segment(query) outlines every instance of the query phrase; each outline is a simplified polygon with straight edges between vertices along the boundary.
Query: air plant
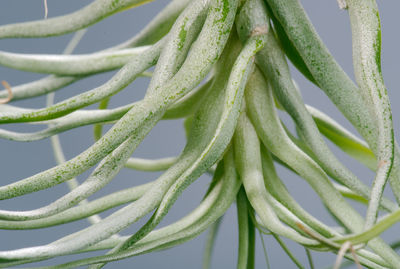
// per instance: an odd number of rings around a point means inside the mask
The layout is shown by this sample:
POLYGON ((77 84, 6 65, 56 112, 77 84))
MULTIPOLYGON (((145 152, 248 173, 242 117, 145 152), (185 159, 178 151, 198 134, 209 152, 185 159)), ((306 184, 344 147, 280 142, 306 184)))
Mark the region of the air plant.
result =
MULTIPOLYGON (((0 187, 0 200, 8 199, 47 189, 64 182, 70 182, 70 192, 41 208, 25 211, 0 210, 0 229, 33 229, 44 228, 88 218, 90 226, 46 245, 0 251, 0 267, 8 267, 50 259, 58 256, 108 249, 107 253, 54 266, 54 268, 72 268, 88 264, 90 268, 100 268, 110 262, 171 247, 190 240, 211 227, 207 250, 211 250, 219 220, 233 203, 237 205, 239 232, 238 268, 254 268, 255 229, 272 234, 285 249, 298 267, 302 266, 284 245, 280 237, 285 237, 313 251, 328 251, 338 254, 337 269, 343 256, 369 268, 400 268, 400 257, 392 247, 378 236, 400 219, 400 154, 393 132, 391 108, 382 77, 380 62, 380 25, 378 9, 374 0, 346 0, 339 3, 348 12, 352 28, 354 68, 356 83, 342 70, 319 37, 298 0, 173 0, 140 32, 128 41, 105 50, 83 55, 69 55, 86 28, 112 14, 144 4, 147 0, 96 0, 72 14, 35 21, 0 26, 0 38, 47 37, 77 32, 64 55, 22 54, 0 51, 0 65, 29 72, 51 74, 43 79, 16 86, 3 82, 5 89, 0 92, 0 124, 37 124, 45 126, 42 130, 26 133, 0 129, 0 138, 24 142, 51 138, 59 164, 52 168, 0 187), (159 120, 184 118, 187 137, 186 146, 178 157, 164 159, 138 159, 130 156, 159 120), (337 223, 338 227, 330 226, 310 214, 294 199, 275 170, 275 163, 282 164, 304 179, 314 190, 337 223), (320 110, 304 104, 300 92, 290 74, 287 59, 309 80, 323 91, 356 129, 366 142, 358 138, 320 110), (212 180, 197 208, 181 219, 162 228, 157 227, 184 189, 205 173, 212 173, 212 180), (88 202, 88 198, 109 183, 125 167, 146 171, 164 171, 162 175, 152 182, 122 190, 88 202), (93 124, 96 142, 74 158, 65 161, 56 136, 62 132, 93 124), (104 84, 57 103, 53 102, 54 92, 77 81, 98 73, 117 69, 116 74, 104 84), (140 76, 152 76, 145 97, 139 101, 115 108, 108 108, 108 101, 140 76), (370 187, 358 179, 328 148, 324 136, 349 155, 377 173, 370 187), (48 94, 48 107, 31 109, 10 105, 14 101, 48 94), (130 236, 122 236, 118 233, 149 214, 153 213, 143 226, 130 236), (293 135, 278 116, 277 109, 286 111, 295 122, 297 133, 293 135), (346 199, 358 201, 367 205, 366 215, 362 216, 346 199), (388 180, 397 203, 382 195, 388 180), (84 183, 77 184, 74 178, 95 166, 84 183), (96 214, 122 205, 122 207, 103 219, 96 214), (84 109, 98 102, 99 109, 84 109), (103 134, 104 124, 113 126, 103 134), (379 212, 386 215, 378 219, 379 212)), ((210 253, 206 253, 205 265, 209 262, 210 253)))

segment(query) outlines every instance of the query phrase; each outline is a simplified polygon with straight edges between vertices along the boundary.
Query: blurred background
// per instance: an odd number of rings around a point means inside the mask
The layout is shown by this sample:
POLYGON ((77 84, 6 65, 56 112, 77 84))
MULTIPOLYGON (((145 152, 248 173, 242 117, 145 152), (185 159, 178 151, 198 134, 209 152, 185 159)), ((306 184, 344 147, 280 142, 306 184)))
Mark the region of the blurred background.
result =
MULTIPOLYGON (((106 48, 127 40, 145 26, 169 1, 163 0, 156 0, 148 4, 115 15, 91 26, 73 53, 89 53, 106 48)), ((303 4, 319 34, 341 66, 353 79, 351 47, 351 32, 347 12, 339 9, 336 0, 325 0, 321 1, 303 0, 303 4)), ((0 183, 5 185, 47 169, 55 165, 49 138, 41 141, 26 143, 0 140, 0 183)), ((398 34, 400 1, 378 1, 382 24, 382 68, 386 85, 392 102, 393 119, 396 137, 400 140, 400 94, 397 86, 400 39, 398 34)), ((108 264, 109 268, 201 268, 202 257, 206 234, 204 233, 197 238, 177 247, 164 251, 139 256, 108 264)), ((155 158, 179 155, 185 144, 184 133, 181 120, 168 120, 158 124, 134 153, 134 157, 155 158)), ((0 249, 4 250, 46 244, 89 225, 85 219, 71 224, 31 231, 0 231, 0 249)), ((237 228, 236 209, 233 205, 223 219, 217 239, 211 268, 232 268, 236 267, 237 251, 237 228)), ((284 168, 278 166, 278 172, 295 198, 309 211, 327 224, 335 225, 334 221, 327 212, 317 196, 303 180, 284 168)), ((12 39, 0 40, 0 50, 24 53, 61 53, 73 35, 69 34, 64 36, 41 39, 12 39)), ((31 20, 43 19, 44 14, 43 0, 1 0, 0 5, 0 25, 31 20)), ((164 226, 184 216, 198 205, 208 186, 210 178, 204 175, 187 189, 173 207, 160 226, 164 226)), ((300 86, 305 102, 320 109, 354 132, 352 127, 323 93, 292 68, 293 77, 300 86)), ((68 189, 66 185, 62 184, 45 191, 10 200, 0 201, 0 209, 19 210, 29 210, 45 205, 66 193, 68 189)), ((82 127, 59 135, 67 159, 74 157, 93 143, 93 127, 82 127)), ((160 173, 146 173, 123 169, 117 177, 105 188, 94 195, 92 199, 114 191, 153 180, 158 177, 160 173)), ((56 92, 56 102, 98 86, 107 81, 115 72, 108 72, 82 80, 56 92)), ((272 268, 297 268, 270 235, 263 235, 268 261, 272 268)), ((145 93, 149 78, 141 78, 111 99, 110 108, 141 99, 145 93)), ((91 2, 87 0, 48 0, 49 18, 75 11, 91 2)), ((40 78, 44 75, 11 70, 0 66, 0 80, 7 80, 11 86, 33 81, 40 78)), ((347 166, 366 183, 371 184, 374 174, 340 151, 328 142, 332 149, 347 166)), ((335 254, 312 252, 316 269, 334 264, 335 254)), ((36 108, 45 107, 45 96, 13 103, 19 107, 36 108)), ((259 234, 257 234, 256 268, 268 268, 259 234)), ((305 252, 302 247, 284 240, 299 260, 308 266, 305 252)), ((88 256, 85 254, 72 257, 63 257, 40 263, 40 265, 50 265, 88 256)), ((15 125, 8 125, 3 128, 24 132, 38 130, 37 126, 15 125)), ((399 225, 396 225, 382 235, 388 242, 392 242, 398 234, 399 225)), ((120 234, 133 234, 145 221, 140 221, 120 234)), ((293 124, 287 115, 281 113, 282 119, 293 129, 293 124)), ((90 174, 91 170, 79 176, 78 179, 81 183, 90 174)), ((356 208, 364 215, 366 207, 356 204, 356 208)), ((107 216, 112 211, 108 211, 100 216, 107 216)), ((387 190, 386 194, 392 198, 391 192, 387 190)))

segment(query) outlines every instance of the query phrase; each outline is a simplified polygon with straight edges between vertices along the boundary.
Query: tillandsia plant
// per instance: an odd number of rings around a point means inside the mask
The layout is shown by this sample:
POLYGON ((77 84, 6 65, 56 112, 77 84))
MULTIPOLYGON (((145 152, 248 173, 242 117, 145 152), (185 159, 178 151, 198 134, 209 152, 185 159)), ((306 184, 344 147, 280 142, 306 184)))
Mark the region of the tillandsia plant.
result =
POLYGON ((210 227, 203 268, 209 267, 212 247, 221 217, 233 203, 237 206, 239 241, 237 268, 254 268, 255 231, 271 234, 282 246, 297 267, 305 269, 284 244, 281 238, 287 238, 307 248, 312 268, 311 251, 337 253, 335 268, 339 268, 343 257, 369 268, 400 268, 400 258, 394 247, 378 236, 400 220, 400 152, 394 137, 391 108, 381 72, 381 32, 379 15, 375 0, 347 0, 338 2, 349 14, 352 32, 354 70, 356 83, 342 70, 319 37, 298 0, 173 0, 139 33, 127 41, 108 49, 83 55, 69 55, 87 27, 115 13, 146 4, 147 0, 95 0, 90 4, 71 14, 35 21, 0 26, 0 38, 30 38, 47 37, 77 32, 63 55, 9 53, 0 50, 0 65, 29 72, 51 74, 46 77, 26 84, 12 85, 3 80, 4 90, 0 91, 0 138, 24 142, 50 138, 59 164, 49 169, 0 187, 0 200, 10 199, 51 188, 67 181, 70 191, 49 204, 33 210, 0 210, 0 229, 23 230, 46 228, 87 218, 91 225, 48 244, 0 251, 0 267, 9 267, 41 261, 64 255, 103 250, 108 252, 77 260, 74 255, 69 263, 55 265, 47 268, 72 268, 87 265, 91 268, 100 268, 110 262, 171 247, 189 241, 210 227), (157 159, 141 159, 130 156, 157 123, 164 119, 184 119, 187 138, 183 151, 176 157, 157 159), (283 165, 304 179, 315 192, 338 224, 334 227, 315 217, 303 208, 288 190, 274 168, 276 163, 283 165), (289 71, 288 59, 310 81, 324 92, 364 139, 360 139, 323 112, 303 102, 300 92, 289 71), (199 205, 186 216, 161 228, 157 227, 182 192, 204 173, 212 174, 212 180, 199 205), (146 171, 165 171, 155 181, 138 185, 88 201, 90 197, 108 184, 124 168, 146 171), (58 139, 58 134, 87 125, 93 125, 95 143, 72 159, 65 160, 58 139), (119 70, 102 85, 55 103, 53 92, 84 78, 109 70, 119 70), (152 77, 143 100, 108 109, 109 100, 141 76, 152 77), (371 185, 362 181, 335 156, 327 145, 324 136, 349 155, 376 173, 371 185), (47 107, 36 109, 13 106, 12 102, 47 94, 47 107), (11 131, 6 124, 13 123, 45 126, 38 131, 24 132, 11 131), (119 233, 149 214, 150 218, 132 235, 122 237, 119 233), (285 111, 295 122, 296 133, 292 133, 279 118, 278 109, 285 111), (348 200, 364 203, 367 209, 363 216, 348 200), (382 195, 386 184, 391 186, 396 202, 382 195), (89 176, 79 185, 75 177, 93 168, 89 176), (96 214, 116 207, 120 207, 103 219, 96 214), (98 104, 98 109, 86 109, 93 104, 98 104), (103 125, 112 126, 104 133, 103 125))

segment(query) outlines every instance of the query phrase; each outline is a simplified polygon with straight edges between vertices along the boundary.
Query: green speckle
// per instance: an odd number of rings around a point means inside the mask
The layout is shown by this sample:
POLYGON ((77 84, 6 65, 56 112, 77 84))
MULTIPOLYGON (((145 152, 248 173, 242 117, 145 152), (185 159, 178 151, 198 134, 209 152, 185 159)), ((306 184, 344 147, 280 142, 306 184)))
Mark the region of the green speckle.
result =
POLYGON ((223 14, 222 20, 225 21, 228 15, 230 9, 229 8, 229 0, 224 0, 223 3, 223 9, 222 16, 223 14))
POLYGON ((112 0, 111 7, 113 9, 114 9, 118 7, 119 5, 120 0, 114 0, 113 2, 112 0))
POLYGON ((178 46, 178 50, 182 50, 183 47, 186 39, 187 34, 187 30, 185 29, 186 23, 188 19, 186 17, 182 26, 178 36, 179 38, 178 46))
POLYGON ((229 0, 222 0, 223 2, 221 13, 222 17, 221 18, 216 20, 215 22, 225 22, 228 15, 230 11, 230 7, 229 0))
POLYGON ((375 61, 378 68, 379 73, 382 73, 381 68, 381 31, 380 26, 379 13, 377 12, 376 14, 378 18, 379 26, 378 30, 377 28, 377 32, 376 39, 374 44, 375 56, 375 61))

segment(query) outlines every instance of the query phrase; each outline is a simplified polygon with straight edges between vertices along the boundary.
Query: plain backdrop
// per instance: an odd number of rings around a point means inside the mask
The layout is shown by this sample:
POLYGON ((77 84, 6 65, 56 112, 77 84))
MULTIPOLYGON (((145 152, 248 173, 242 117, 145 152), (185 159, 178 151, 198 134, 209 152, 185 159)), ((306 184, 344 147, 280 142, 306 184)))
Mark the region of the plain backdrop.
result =
MULTIPOLYGON (((114 15, 91 27, 76 49, 74 53, 90 53, 119 43, 126 40, 143 28, 168 1, 164 0, 157 0, 143 6, 114 15)), ((347 11, 339 9, 335 0, 302 0, 303 4, 318 32, 334 56, 347 73, 353 78, 351 48, 351 35, 347 11)), ((49 138, 41 141, 26 143, 0 140, 0 181, 2 185, 10 183, 47 169, 55 165, 49 138)), ((379 2, 382 24, 382 67, 386 85, 391 99, 395 132, 399 140, 400 97, 398 86, 400 54, 397 50, 400 46, 399 31, 399 19, 400 1, 387 0, 379 2)), ((177 247, 164 251, 148 254, 109 264, 109 268, 200 268, 206 233, 196 239, 177 247)), ((148 158, 175 156, 183 149, 185 141, 181 120, 160 122, 135 152, 134 156, 148 158)), ((87 221, 83 220, 72 224, 31 231, 0 231, 0 249, 5 250, 48 243, 87 226, 87 221)), ((211 268, 235 268, 237 255, 237 224, 235 207, 231 207, 223 220, 217 240, 211 268)), ((304 181, 282 167, 278 167, 279 173, 293 195, 306 209, 330 225, 335 225, 316 195, 304 181)), ((0 25, 44 18, 44 9, 42 0, 0 0, 0 25)), ((61 53, 72 35, 40 39, 14 39, 0 40, 0 50, 27 53, 61 53)), ((204 194, 210 180, 208 176, 202 176, 183 193, 160 226, 164 226, 182 217, 196 207, 204 194)), ((305 102, 322 110, 351 130, 355 131, 324 94, 301 76, 297 71, 293 69, 293 76, 300 86, 305 102)), ((33 209, 44 205, 56 199, 67 192, 67 186, 62 184, 51 189, 23 197, 0 202, 0 209, 24 210, 33 209)), ((76 130, 71 130, 59 136, 67 159, 74 157, 93 143, 92 127, 83 127, 76 130)), ((105 189, 94 195, 92 199, 114 191, 155 179, 160 173, 143 173, 124 169, 105 189)), ((109 79, 115 72, 108 72, 78 82, 56 93, 56 100, 61 100, 100 85, 109 79)), ((267 254, 271 268, 296 268, 272 237, 263 235, 267 254)), ((148 79, 139 79, 112 99, 111 107, 138 100, 144 96, 148 79)), ((49 17, 66 14, 90 3, 90 0, 48 0, 49 17)), ((6 80, 13 86, 40 78, 44 76, 12 70, 0 66, 0 80, 6 80)), ((349 168, 365 182, 369 184, 374 175, 355 161, 345 155, 328 142, 335 153, 349 168)), ((321 268, 334 263, 335 254, 312 252, 316 268, 321 268)), ((267 268, 259 234, 257 234, 256 268, 267 268)), ((45 106, 45 97, 12 103, 22 107, 37 108, 45 106)), ((285 240, 292 251, 303 264, 307 264, 305 252, 302 247, 285 240)), ((36 127, 21 125, 10 125, 2 127, 12 130, 25 131, 37 130, 36 127)), ((391 243, 399 233, 397 225, 383 235, 391 243)), ((56 259, 40 263, 46 265, 69 261, 72 257, 61 257, 56 259)), ((121 233, 130 234, 136 231, 144 222, 142 221, 121 233)), ((283 112, 281 116, 288 125, 293 126, 290 120, 283 112)), ((89 174, 89 170, 77 179, 82 182, 89 174)), ((365 214, 365 206, 355 205, 361 213, 365 214)), ((100 216, 109 215, 109 211, 100 216)), ((386 195, 392 196, 389 190, 386 195)), ((85 257, 81 255, 72 258, 85 257)))

